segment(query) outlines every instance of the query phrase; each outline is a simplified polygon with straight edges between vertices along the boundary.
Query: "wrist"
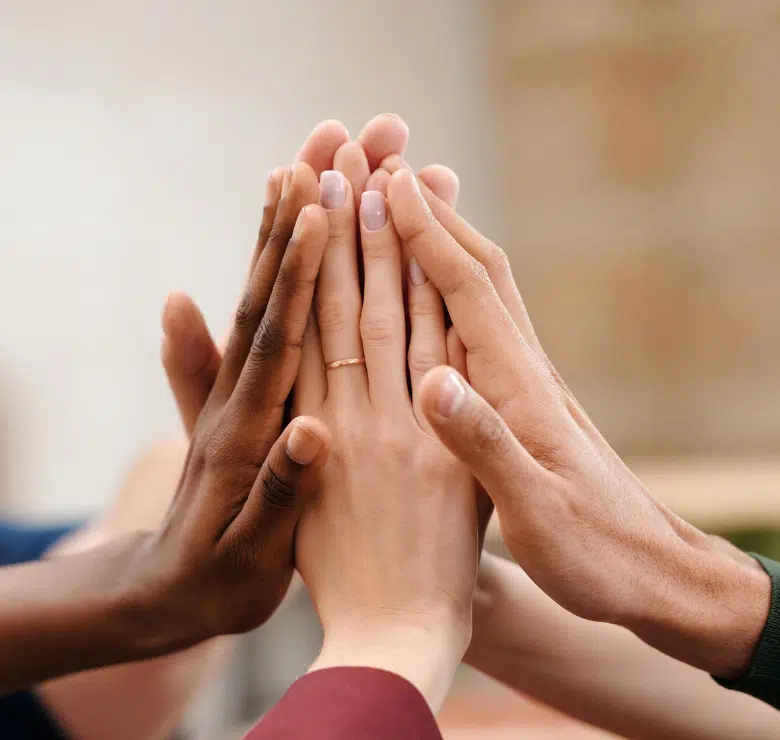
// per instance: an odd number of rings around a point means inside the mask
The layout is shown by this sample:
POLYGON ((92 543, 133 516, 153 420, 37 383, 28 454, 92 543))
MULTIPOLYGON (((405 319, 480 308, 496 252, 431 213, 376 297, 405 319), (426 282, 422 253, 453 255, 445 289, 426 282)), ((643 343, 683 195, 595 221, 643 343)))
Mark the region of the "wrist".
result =
POLYGON ((470 638, 470 629, 446 618, 428 621, 354 622, 335 625, 326 631, 320 655, 311 667, 309 672, 334 667, 369 667, 384 670, 398 675, 410 682, 422 695, 434 713, 438 711, 446 696, 470 638))
POLYGON ((757 562, 740 552, 731 553, 719 546, 713 546, 708 539, 702 544, 693 545, 685 544, 676 555, 669 577, 654 584, 652 597, 646 600, 639 616, 622 623, 642 639, 663 652, 719 677, 736 678, 743 674, 749 667, 768 616, 771 593, 770 578, 757 562))

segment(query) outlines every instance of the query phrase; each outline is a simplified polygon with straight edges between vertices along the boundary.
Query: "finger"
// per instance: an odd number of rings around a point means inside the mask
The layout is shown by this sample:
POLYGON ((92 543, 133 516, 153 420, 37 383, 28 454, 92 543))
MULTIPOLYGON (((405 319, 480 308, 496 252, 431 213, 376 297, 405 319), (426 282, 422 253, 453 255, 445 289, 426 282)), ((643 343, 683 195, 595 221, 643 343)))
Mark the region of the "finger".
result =
POLYGON ((431 192, 435 196, 452 209, 456 208, 460 190, 460 183, 457 175, 453 170, 443 165, 435 164, 422 169, 418 174, 418 178, 431 192))
POLYGON ((461 247, 434 217, 421 194, 416 178, 408 170, 400 169, 392 176, 388 191, 390 209, 399 234, 425 274, 439 291, 445 301, 454 325, 469 353, 478 354, 487 350, 493 360, 499 348, 508 346, 507 342, 516 329, 494 289, 483 266, 461 247))
POLYGON ((468 383, 467 358, 466 349, 459 337, 455 326, 450 326, 447 332, 446 345, 447 343, 447 364, 463 376, 468 383))
POLYGON ((413 255, 409 258, 408 273, 409 280, 408 301, 411 333, 408 354, 408 364, 414 411, 420 425, 425 429, 429 426, 420 406, 420 387, 423 378, 430 370, 440 365, 447 364, 447 353, 445 319, 443 301, 437 289, 427 278, 413 255))
POLYGON ((520 502, 516 499, 521 496, 529 497, 537 491, 547 491, 546 483, 554 474, 539 465, 514 436, 499 414, 451 368, 439 367, 430 372, 424 380, 421 389, 422 408, 434 432, 449 449, 468 466, 494 502, 501 516, 503 511, 512 516, 520 502))
MULTIPOLYGON (((484 267, 498 295, 518 329, 529 345, 538 356, 549 362, 536 334, 518 288, 514 279, 509 261, 504 251, 494 243, 482 235, 453 210, 454 206, 447 197, 443 197, 439 190, 453 187, 448 181, 453 176, 458 180, 454 172, 440 165, 433 165, 429 170, 436 168, 433 172, 427 171, 425 177, 420 176, 420 189, 433 215, 454 239, 473 257, 484 267), (435 188, 431 187, 432 181, 436 184, 435 188)), ((383 160, 382 167, 392 174, 401 169, 410 169, 403 159, 396 155, 392 155, 383 160)), ((458 186, 455 191, 457 199, 458 186)))
POLYGON ((357 142, 362 146, 365 152, 370 170, 374 171, 387 156, 394 154, 403 155, 408 144, 409 136, 409 129, 405 121, 395 114, 382 114, 370 120, 365 126, 357 138, 357 142))
POLYGON ((327 380, 325 374, 324 362, 318 328, 313 313, 310 312, 307 322, 302 345, 301 362, 294 388, 294 397, 293 414, 297 416, 302 414, 307 415, 315 414, 323 404, 327 391, 327 380))
POLYGON ((216 379, 221 359, 201 312, 190 297, 182 293, 171 293, 167 298, 163 314, 164 339, 162 353, 162 360, 187 436, 191 435, 216 379))
POLYGON ((391 176, 385 169, 376 169, 369 177, 368 181, 366 182, 365 189, 379 192, 386 197, 387 193, 387 188, 391 176))
POLYGON ((230 403, 237 412, 237 417, 246 429, 257 429, 257 436, 261 437, 271 429, 275 437, 282 418, 285 404, 289 396, 299 369, 302 342, 307 321, 311 309, 315 283, 328 237, 328 219, 322 208, 317 205, 308 205, 301 212, 274 285, 267 309, 253 340, 250 351, 230 403))
POLYGON ((250 265, 247 278, 247 283, 251 278, 255 267, 270 236, 276 216, 286 172, 289 168, 279 167, 270 172, 266 184, 265 202, 255 250, 250 265))
POLYGON ((256 265, 236 314, 233 327, 223 360, 222 368, 216 383, 216 393, 223 402, 227 400, 235 387, 253 343, 255 335, 265 312, 279 269, 301 209, 305 206, 316 202, 318 194, 317 180, 310 166, 302 163, 291 166, 285 176, 276 218, 266 245, 256 265))
POLYGON ((265 457, 261 470, 240 512, 223 536, 223 541, 249 555, 255 553, 264 565, 267 576, 263 582, 265 587, 275 587, 281 590, 276 595, 279 601, 286 590, 294 560, 294 540, 297 523, 305 505, 315 492, 320 474, 327 458, 331 442, 329 431, 321 421, 311 417, 301 417, 290 423, 265 457))
POLYGON ((308 164, 314 171, 318 179, 322 172, 333 168, 334 155, 339 148, 349 140, 349 132, 343 124, 336 120, 327 120, 318 124, 308 136, 294 161, 308 164))
POLYGON ((364 149, 356 142, 348 142, 340 147, 334 157, 333 169, 341 172, 349 181, 351 185, 356 209, 359 208, 360 199, 365 188, 370 172, 364 149))
POLYGON ((366 191, 361 200, 360 217, 365 286, 360 328, 371 402, 377 408, 393 412, 408 407, 409 399, 405 364, 406 340, 402 279, 401 246, 398 236, 388 215, 384 196, 379 191, 366 191))
MULTIPOLYGON (((317 285, 316 316, 325 363, 361 358, 363 354, 359 325, 362 304, 358 269, 356 224, 354 203, 350 183, 339 171, 326 171, 321 176, 320 203, 326 209, 329 223, 329 238, 317 285)), ((368 388, 365 367, 360 364, 327 370, 328 394, 337 393, 341 399, 367 396, 368 388)))

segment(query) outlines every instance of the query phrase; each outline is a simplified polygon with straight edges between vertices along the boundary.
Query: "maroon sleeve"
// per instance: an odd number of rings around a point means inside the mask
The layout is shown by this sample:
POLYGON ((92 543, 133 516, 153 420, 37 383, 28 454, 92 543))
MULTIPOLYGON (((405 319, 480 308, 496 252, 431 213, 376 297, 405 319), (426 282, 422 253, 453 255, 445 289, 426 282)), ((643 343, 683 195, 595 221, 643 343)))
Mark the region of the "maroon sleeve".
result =
POLYGON ((246 735, 245 740, 315 740, 399 740, 443 740, 436 721, 424 699, 414 686, 396 674, 371 668, 339 667, 312 672, 299 679, 265 717, 246 735))

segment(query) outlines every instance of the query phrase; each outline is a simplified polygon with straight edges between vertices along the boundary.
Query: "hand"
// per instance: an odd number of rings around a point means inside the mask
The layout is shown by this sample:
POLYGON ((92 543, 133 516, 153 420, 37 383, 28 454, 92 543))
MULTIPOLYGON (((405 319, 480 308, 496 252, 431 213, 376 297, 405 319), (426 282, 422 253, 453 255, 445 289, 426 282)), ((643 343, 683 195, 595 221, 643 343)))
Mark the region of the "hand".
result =
POLYGON ((504 253, 428 192, 423 195, 414 176, 397 161, 388 164, 395 171, 388 187, 389 206, 399 233, 427 276, 442 294, 455 327, 466 348, 468 375, 475 391, 458 374, 443 368, 434 370, 423 383, 420 405, 442 442, 467 463, 494 500, 507 546, 532 579, 561 605, 581 617, 624 625, 658 649, 724 677, 738 676, 747 666, 768 614, 770 581, 753 559, 702 533, 670 512, 647 491, 604 440, 546 357, 531 325, 504 253))
MULTIPOLYGON (((163 318, 164 342, 161 357, 187 434, 190 435, 210 393, 220 367, 224 341, 219 349, 212 338, 201 313, 192 300, 184 294, 177 294, 167 302, 163 318)), ((294 161, 310 165, 318 179, 322 171, 334 168, 334 161, 348 172, 354 183, 363 183, 355 191, 358 198, 372 170, 388 157, 402 155, 408 142, 409 131, 404 121, 391 113, 375 116, 366 124, 355 142, 350 142, 348 130, 339 122, 332 120, 324 121, 316 126, 306 139, 294 161)), ((264 209, 256 247, 250 266, 250 276, 270 237, 280 199, 283 179, 287 168, 280 167, 270 173, 267 183, 264 209)), ((447 168, 432 168, 431 186, 442 184, 446 194, 452 178, 447 168)), ((388 172, 379 170, 384 177, 389 180, 388 172)))
POLYGON ((308 165, 298 163, 287 174, 273 232, 257 260, 214 386, 196 425, 185 468, 164 523, 154 534, 135 534, 77 554, 0 570, 0 653, 5 656, 0 672, 0 690, 25 686, 59 675, 121 662, 142 660, 179 650, 216 635, 246 631, 267 619, 284 595, 293 570, 293 538, 301 506, 314 484, 328 449, 329 433, 317 419, 297 419, 280 435, 283 410, 298 371, 301 344, 318 270, 328 236, 328 219, 321 207, 313 203, 318 195, 317 177, 308 165))
POLYGON ((308 165, 297 164, 287 172, 272 234, 257 258, 216 381, 195 428, 188 458, 173 504, 161 529, 152 537, 136 570, 143 594, 138 598, 156 612, 168 613, 172 624, 187 623, 193 634, 182 638, 193 642, 217 634, 243 632, 263 622, 273 612, 286 591, 292 572, 292 542, 299 511, 327 448, 329 434, 317 420, 299 419, 279 438, 284 406, 297 374, 302 337, 313 294, 314 283, 327 238, 327 217, 319 206, 310 204, 317 198, 317 177, 308 165))
POLYGON ((421 379, 428 367, 449 361, 443 307, 439 293, 412 270, 408 284, 411 334, 407 361, 401 245, 380 192, 367 190, 360 201, 360 237, 364 266, 363 299, 358 268, 355 206, 351 181, 337 171, 322 174, 320 203, 327 209, 330 237, 318 279, 315 318, 307 326, 300 372, 295 389, 295 411, 321 418, 334 432, 333 450, 320 488, 301 519, 296 547, 296 564, 308 586, 325 631, 324 647, 314 669, 337 665, 369 665, 400 673, 418 687, 434 709, 441 703, 470 637, 471 607, 478 552, 475 491, 472 476, 433 435, 418 406, 421 379), (364 356, 366 363, 325 369, 325 363, 364 356), (411 394, 407 384, 407 370, 411 377, 411 394))

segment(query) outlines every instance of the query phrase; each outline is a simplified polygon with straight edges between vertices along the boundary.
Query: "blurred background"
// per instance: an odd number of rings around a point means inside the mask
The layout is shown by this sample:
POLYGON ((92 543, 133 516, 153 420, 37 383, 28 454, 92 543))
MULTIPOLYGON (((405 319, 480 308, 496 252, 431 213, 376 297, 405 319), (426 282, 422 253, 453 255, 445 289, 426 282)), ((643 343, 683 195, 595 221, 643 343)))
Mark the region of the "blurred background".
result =
MULTIPOLYGON (((376 112, 395 111, 411 125, 411 164, 446 163, 461 175, 461 212, 506 249, 543 345, 596 423, 658 495, 686 518, 771 554, 780 550, 772 533, 780 524, 780 46, 780 0, 406 0, 184 1, 5 0, 0 7, 0 499, 4 515, 48 521, 85 518, 110 502, 139 454, 179 432, 158 359, 162 300, 171 288, 193 293, 217 334, 226 327, 254 242, 267 170, 289 161, 312 126, 324 117, 340 118, 355 135, 376 112)), ((193 710, 188 721, 192 737, 212 737, 258 716, 304 668, 317 649, 317 624, 300 594, 258 636, 253 636, 193 710)), ((599 735, 466 675, 442 716, 449 738, 515 736, 521 724, 542 737, 595 737, 599 735), (488 694, 494 726, 478 734, 473 725, 488 694)))

